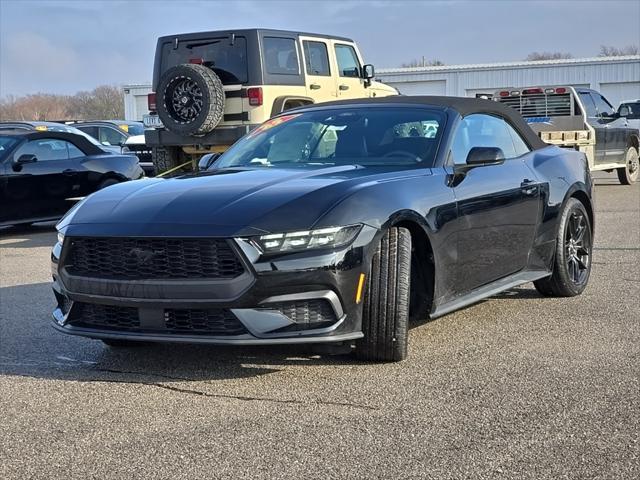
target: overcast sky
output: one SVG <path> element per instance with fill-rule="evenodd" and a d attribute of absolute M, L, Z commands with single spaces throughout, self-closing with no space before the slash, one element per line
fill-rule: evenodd
<path fill-rule="evenodd" d="M 558 1 L 477 0 L 463 1 L 377 1 L 363 2 L 343 0 L 253 1 L 103 0 L 54 1 L 0 0 L 0 95 L 42 92 L 70 93 L 104 84 L 148 82 L 151 77 L 156 38 L 161 35 L 195 31 L 255 27 L 279 28 L 350 36 L 358 42 L 366 60 L 379 68 L 393 67 L 423 56 L 439 59 L 447 64 L 476 63 L 522 60 L 532 51 L 553 51 L 570 52 L 575 57 L 596 56 L 602 44 L 620 47 L 640 43 L 640 0 Z"/>

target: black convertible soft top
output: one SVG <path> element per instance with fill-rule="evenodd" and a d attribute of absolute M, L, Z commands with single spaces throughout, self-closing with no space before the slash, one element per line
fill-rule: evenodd
<path fill-rule="evenodd" d="M 324 107 L 369 104 L 374 105 L 378 104 L 413 105 L 431 106 L 445 108 L 450 108 L 456 111 L 463 117 L 471 114 L 480 113 L 492 114 L 503 118 L 509 122 L 524 138 L 532 149 L 539 149 L 548 147 L 530 127 L 516 110 L 501 103 L 491 100 L 461 97 L 441 96 L 413 96 L 396 95 L 383 97 L 342 100 L 318 104 L 317 107 Z M 311 108 L 307 106 L 299 109 Z"/>
<path fill-rule="evenodd" d="M 58 139 L 67 141 L 73 144 L 81 150 L 87 155 L 96 155 L 107 154 L 107 152 L 96 145 L 83 136 L 74 133 L 53 131 L 11 130 L 0 132 L 0 136 L 7 136 L 17 138 L 24 138 L 28 140 L 47 139 Z"/>

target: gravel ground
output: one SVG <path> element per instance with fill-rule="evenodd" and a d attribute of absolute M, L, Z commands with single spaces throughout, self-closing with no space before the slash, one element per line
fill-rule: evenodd
<path fill-rule="evenodd" d="M 596 249 L 590 286 L 580 298 L 544 299 L 529 285 L 511 290 L 481 303 L 412 329 L 409 360 L 398 364 L 362 364 L 348 356 L 318 356 L 305 347 L 231 348 L 157 345 L 125 350 L 108 349 L 101 342 L 58 334 L 48 325 L 54 298 L 49 290 L 49 250 L 56 237 L 51 225 L 0 230 L 0 478 L 233 478 L 250 477 L 273 478 L 571 478 L 640 479 L 640 186 L 622 187 L 609 175 L 600 175 L 596 191 L 597 213 Z"/>

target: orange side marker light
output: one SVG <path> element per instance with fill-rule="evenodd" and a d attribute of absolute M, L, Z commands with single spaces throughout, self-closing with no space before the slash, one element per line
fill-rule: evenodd
<path fill-rule="evenodd" d="M 365 280 L 365 274 L 361 273 L 359 277 L 359 280 L 357 288 L 356 297 L 356 304 L 360 303 L 362 299 L 362 292 Z"/>

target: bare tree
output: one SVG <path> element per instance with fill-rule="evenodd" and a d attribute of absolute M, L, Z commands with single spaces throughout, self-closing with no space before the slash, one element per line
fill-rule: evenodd
<path fill-rule="evenodd" d="M 568 59 L 573 58 L 573 55 L 569 53 L 557 52 L 533 52 L 526 56 L 528 57 L 524 60 L 529 61 L 553 60 L 560 59 Z"/>
<path fill-rule="evenodd" d="M 444 66 L 445 64 L 441 61 L 437 59 L 427 60 L 426 57 L 422 56 L 421 60 L 415 59 L 407 63 L 402 63 L 401 66 L 403 68 L 414 68 L 418 67 L 437 66 Z"/>
<path fill-rule="evenodd" d="M 639 47 L 636 45 L 630 45 L 620 48 L 609 46 L 601 45 L 600 52 L 598 56 L 603 57 L 620 56 L 635 55 L 639 55 Z"/>
<path fill-rule="evenodd" d="M 22 97 L 8 96 L 0 99 L 0 120 L 69 120 L 120 119 L 124 118 L 124 96 L 121 88 L 114 86 L 100 86 L 89 92 L 80 92 L 73 96 L 40 93 L 27 95 Z"/>

